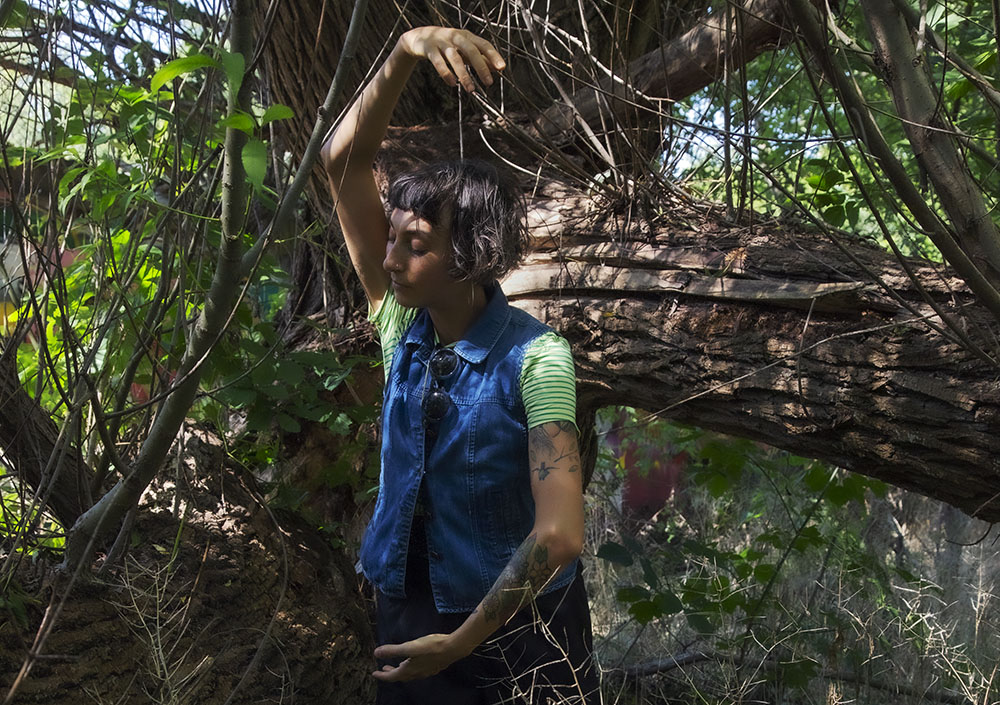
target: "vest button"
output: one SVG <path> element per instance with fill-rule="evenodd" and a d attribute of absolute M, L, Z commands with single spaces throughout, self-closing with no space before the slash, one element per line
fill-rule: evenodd
<path fill-rule="evenodd" d="M 434 551 L 430 551 L 429 554 L 432 559 L 436 560 L 440 560 L 441 556 L 440 552 Z"/>

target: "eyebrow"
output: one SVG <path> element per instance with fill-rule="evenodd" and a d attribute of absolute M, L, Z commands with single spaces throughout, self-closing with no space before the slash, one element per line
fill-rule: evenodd
<path fill-rule="evenodd" d="M 427 240 L 436 239 L 439 237 L 439 233 L 435 230 L 435 226 L 432 225 L 431 230 L 427 231 L 409 227 L 399 230 L 393 227 L 390 220 L 390 230 L 395 233 L 397 237 L 402 234 L 406 234 L 412 236 L 418 236 Z"/>

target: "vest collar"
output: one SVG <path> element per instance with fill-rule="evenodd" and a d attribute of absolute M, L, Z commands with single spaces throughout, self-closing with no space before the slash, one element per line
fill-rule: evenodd
<path fill-rule="evenodd" d="M 457 354 L 469 363 L 480 363 L 486 358 L 500 337 L 509 320 L 511 315 L 507 300 L 498 284 L 494 282 L 484 287 L 488 302 L 482 313 L 465 334 L 463 338 L 456 343 L 453 348 Z M 417 316 L 405 340 L 406 346 L 424 346 L 427 350 L 417 351 L 418 358 L 422 358 L 421 352 L 426 352 L 433 348 L 436 337 L 432 322 L 426 309 L 422 309 Z"/>

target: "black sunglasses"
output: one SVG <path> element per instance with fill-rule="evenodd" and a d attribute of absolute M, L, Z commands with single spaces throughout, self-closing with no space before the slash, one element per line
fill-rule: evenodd
<path fill-rule="evenodd" d="M 424 424 L 425 428 L 442 420 L 446 414 L 452 403 L 450 396 L 440 385 L 441 381 L 446 379 L 454 373 L 458 366 L 458 356 L 452 349 L 439 347 L 434 350 L 428 361 L 428 369 L 433 385 L 430 390 L 426 390 L 421 403 Z"/>

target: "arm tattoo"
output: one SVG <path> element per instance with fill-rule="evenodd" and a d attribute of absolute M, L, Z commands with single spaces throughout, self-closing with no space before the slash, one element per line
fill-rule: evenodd
<path fill-rule="evenodd" d="M 486 619 L 491 622 L 504 623 L 512 616 L 527 602 L 531 601 L 541 591 L 555 572 L 548 564 L 548 548 L 537 544 L 536 535 L 532 533 L 521 545 L 511 558 L 506 567 L 483 600 L 482 605 Z"/>
<path fill-rule="evenodd" d="M 576 443 L 567 442 L 567 438 L 571 441 L 575 441 L 576 430 L 573 424 L 567 421 L 557 421 L 543 424 L 530 429 L 528 441 L 529 463 L 532 472 L 538 473 L 538 479 L 543 480 L 554 470 L 559 462 L 569 459 L 568 472 L 575 472 L 579 470 L 580 458 Z M 557 439 L 563 447 L 557 447 Z"/>

